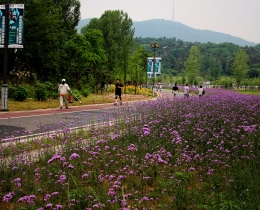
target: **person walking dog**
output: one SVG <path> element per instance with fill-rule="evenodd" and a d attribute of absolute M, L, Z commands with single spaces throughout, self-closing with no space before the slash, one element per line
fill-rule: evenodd
<path fill-rule="evenodd" d="M 67 110 L 68 108 L 68 90 L 71 94 L 72 92 L 68 84 L 66 84 L 66 80 L 64 79 L 62 79 L 62 83 L 60 85 L 58 89 L 58 92 L 60 96 L 60 109 L 64 108 L 63 107 L 63 102 L 65 102 L 65 106 Z"/>

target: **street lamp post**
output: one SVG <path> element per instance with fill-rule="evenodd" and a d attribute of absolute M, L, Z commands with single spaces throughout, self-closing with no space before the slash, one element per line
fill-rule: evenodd
<path fill-rule="evenodd" d="M 6 0 L 5 11 L 5 30 L 4 47 L 4 60 L 3 77 L 2 91 L 1 95 L 2 101 L 2 106 L 1 111 L 8 111 L 8 88 L 7 79 L 8 61 L 8 50 L 9 32 L 9 0 Z"/>
<path fill-rule="evenodd" d="M 155 54 L 156 48 L 159 48 L 159 44 L 157 43 L 152 43 L 149 45 L 153 48 L 154 52 L 153 68 L 153 83 L 152 87 L 153 95 L 154 97 L 154 88 L 155 74 L 155 62 L 156 64 L 155 58 Z"/>

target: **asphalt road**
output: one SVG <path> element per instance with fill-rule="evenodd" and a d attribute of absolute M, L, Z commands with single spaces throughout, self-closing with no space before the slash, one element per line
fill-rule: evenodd
<path fill-rule="evenodd" d="M 104 122 L 113 121 L 118 114 L 125 108 L 129 105 L 134 106 L 136 102 L 132 103 L 125 103 L 124 105 L 115 107 L 113 104 L 95 105 L 84 106 L 74 107 L 69 107 L 69 109 L 54 109 L 38 110 L 30 111 L 14 112 L 0 113 L 0 139 L 13 138 L 13 137 L 24 136 L 32 134 L 36 134 L 76 127 L 92 125 L 94 123 L 99 123 Z M 158 92 L 160 97 L 173 97 L 171 90 L 163 90 Z M 183 93 L 178 93 L 176 97 L 183 97 Z"/>

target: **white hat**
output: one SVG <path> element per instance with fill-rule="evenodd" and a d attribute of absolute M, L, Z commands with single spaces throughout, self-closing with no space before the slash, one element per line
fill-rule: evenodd
<path fill-rule="evenodd" d="M 62 82 L 65 82 L 67 80 L 63 79 L 62 78 Z"/>

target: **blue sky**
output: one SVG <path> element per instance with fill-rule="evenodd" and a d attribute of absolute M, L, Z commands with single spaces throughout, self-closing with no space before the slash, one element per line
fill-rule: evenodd
<path fill-rule="evenodd" d="M 174 0 L 174 20 L 176 21 L 197 29 L 205 29 L 230 34 L 253 42 L 260 43 L 260 29 L 259 25 L 260 19 L 260 0 Z M 81 4 L 81 19 L 97 17 L 98 19 L 105 10 L 122 10 L 128 13 L 129 17 L 134 21 L 139 21 L 153 19 L 163 19 L 172 20 L 173 0 L 80 0 Z"/>

